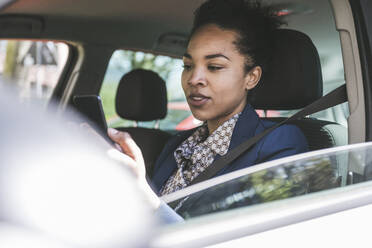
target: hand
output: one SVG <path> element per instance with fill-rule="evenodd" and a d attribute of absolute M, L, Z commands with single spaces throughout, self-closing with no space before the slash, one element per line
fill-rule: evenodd
<path fill-rule="evenodd" d="M 130 167 L 135 174 L 140 178 L 144 178 L 145 179 L 146 172 L 145 165 L 142 153 L 140 149 L 135 142 L 131 137 L 129 133 L 125 132 L 121 132 L 115 129 L 109 127 L 108 132 L 108 136 L 115 142 L 115 146 L 119 149 L 118 150 L 126 155 L 125 162 L 127 162 Z"/>
<path fill-rule="evenodd" d="M 140 149 L 135 142 L 128 133 L 119 131 L 110 127 L 108 130 L 108 135 L 116 144 L 118 150 L 112 149 L 109 150 L 108 153 L 110 157 L 129 166 L 132 171 L 134 172 L 138 179 L 139 186 L 144 192 L 148 199 L 150 203 L 154 208 L 158 208 L 160 204 L 160 200 L 154 192 L 153 192 L 146 179 L 146 172 L 144 160 L 142 153 Z"/>

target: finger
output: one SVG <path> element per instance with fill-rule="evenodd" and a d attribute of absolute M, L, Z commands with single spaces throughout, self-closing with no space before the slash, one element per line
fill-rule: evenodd
<path fill-rule="evenodd" d="M 138 158 L 134 152 L 136 149 L 136 145 L 128 133 L 124 132 L 119 132 L 118 130 L 111 128 L 109 128 L 108 131 L 108 135 L 113 141 L 119 145 L 124 153 L 136 160 L 136 156 Z"/>
<path fill-rule="evenodd" d="M 130 157 L 135 161 L 137 162 L 137 173 L 140 175 L 145 175 L 146 172 L 144 160 L 142 153 L 140 149 L 135 142 L 128 133 L 119 131 L 111 128 L 108 129 L 108 134 L 111 139 L 121 147 L 123 153 L 127 154 Z"/>
<path fill-rule="evenodd" d="M 123 151 L 119 144 L 115 143 L 115 148 L 118 150 L 123 153 Z"/>
<path fill-rule="evenodd" d="M 142 154 L 141 150 L 136 143 L 129 133 L 124 133 L 124 135 L 127 147 L 129 149 L 136 159 L 137 160 L 141 158 L 142 158 Z"/>

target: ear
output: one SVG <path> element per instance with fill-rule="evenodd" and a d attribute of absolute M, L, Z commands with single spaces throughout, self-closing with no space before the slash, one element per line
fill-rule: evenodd
<path fill-rule="evenodd" d="M 246 90 L 250 90 L 252 89 L 258 84 L 262 74 L 262 68 L 259 66 L 257 66 L 253 68 L 246 74 L 245 79 L 245 88 Z"/>

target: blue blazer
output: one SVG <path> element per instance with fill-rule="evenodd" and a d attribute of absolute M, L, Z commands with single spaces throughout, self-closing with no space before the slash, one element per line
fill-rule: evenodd
<path fill-rule="evenodd" d="M 274 130 L 263 138 L 244 154 L 221 170 L 214 177 L 257 164 L 295 154 L 308 151 L 308 145 L 305 137 L 300 129 L 293 125 L 282 125 Z M 174 157 L 174 152 L 177 147 L 195 131 L 195 129 L 184 131 L 177 134 L 169 140 L 156 162 L 152 182 L 154 188 L 158 193 L 169 178 L 177 169 L 177 164 Z M 273 122 L 261 120 L 250 104 L 247 104 L 240 116 L 234 128 L 230 143 L 229 151 L 245 141 L 275 124 Z M 216 155 L 215 160 L 221 156 Z"/>

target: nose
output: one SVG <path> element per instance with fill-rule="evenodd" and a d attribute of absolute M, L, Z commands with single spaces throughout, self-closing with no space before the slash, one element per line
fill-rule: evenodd
<path fill-rule="evenodd" d="M 202 68 L 199 68 L 195 67 L 190 71 L 189 76 L 188 80 L 187 78 L 187 83 L 190 85 L 194 86 L 201 85 L 205 85 L 206 83 L 205 73 L 204 72 Z"/>

